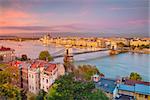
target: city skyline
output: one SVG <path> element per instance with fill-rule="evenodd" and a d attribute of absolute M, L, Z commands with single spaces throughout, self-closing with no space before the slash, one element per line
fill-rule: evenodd
<path fill-rule="evenodd" d="M 100 32 L 109 33 L 116 33 L 121 35 L 125 35 L 131 33 L 147 36 L 148 32 L 148 24 L 149 20 L 148 13 L 148 0 L 134 0 L 130 1 L 116 0 L 81 0 L 83 1 L 77 0 L 76 1 L 70 0 L 61 0 L 63 1 L 55 0 L 42 0 L 44 1 L 36 0 L 31 0 L 33 1 L 25 0 L 20 1 L 18 0 L 11 1 L 9 0 L 0 0 L 0 10 L 1 8 L 0 16 L 1 14 L 0 23 L 0 35 L 3 35 L 13 33 L 21 33 L 44 32 L 97 32 L 102 33 Z"/>

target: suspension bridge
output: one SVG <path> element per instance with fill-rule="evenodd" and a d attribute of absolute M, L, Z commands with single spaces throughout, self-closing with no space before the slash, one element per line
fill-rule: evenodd
<path fill-rule="evenodd" d="M 111 49 L 105 48 L 96 50 L 92 50 L 84 51 L 73 52 L 72 48 L 63 48 L 65 49 L 62 49 L 53 53 L 52 54 L 53 58 L 56 59 L 54 58 L 64 57 L 66 54 L 67 50 L 69 50 L 68 52 L 68 54 L 73 55 L 73 56 L 76 55 L 84 54 L 96 52 L 107 51 Z M 69 49 L 71 49 L 70 51 Z"/>

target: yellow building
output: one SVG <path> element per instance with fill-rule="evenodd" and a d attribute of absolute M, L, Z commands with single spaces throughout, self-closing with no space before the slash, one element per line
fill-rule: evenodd
<path fill-rule="evenodd" d="M 146 45 L 150 45 L 150 39 L 134 39 L 130 41 L 130 45 L 137 46 Z"/>

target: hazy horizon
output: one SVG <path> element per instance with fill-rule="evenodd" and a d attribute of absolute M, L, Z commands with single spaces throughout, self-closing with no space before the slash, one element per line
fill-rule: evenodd
<path fill-rule="evenodd" d="M 145 37 L 149 37 L 148 33 L 147 35 L 142 35 L 142 33 L 140 34 L 141 33 L 137 34 L 131 33 L 126 34 L 128 33 L 124 34 L 109 33 L 93 33 L 89 32 L 88 34 L 88 32 L 84 33 L 80 33 L 74 32 L 76 33 L 70 32 L 55 32 L 57 33 L 53 32 L 40 32 L 38 33 L 23 33 L 19 34 L 21 33 L 11 34 L 5 34 L 1 35 L 0 33 L 0 40 L 2 37 L 9 36 L 7 37 L 12 36 L 13 36 L 25 38 L 38 38 L 43 36 L 44 35 L 51 35 L 53 37 L 69 37 L 67 36 L 76 37 L 74 36 L 79 37 L 107 37 L 105 38 L 110 37 L 117 37 L 130 38 L 137 37 L 141 38 Z"/>

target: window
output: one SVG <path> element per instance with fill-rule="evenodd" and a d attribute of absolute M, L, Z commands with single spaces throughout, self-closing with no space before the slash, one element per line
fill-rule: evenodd
<path fill-rule="evenodd" d="M 32 90 L 34 90 L 34 87 L 32 87 Z"/>
<path fill-rule="evenodd" d="M 43 81 L 44 83 L 44 79 L 43 77 Z"/>
<path fill-rule="evenodd" d="M 30 73 L 29 76 L 30 77 L 31 77 Z"/>
<path fill-rule="evenodd" d="M 43 88 L 44 90 L 44 85 Z"/>
<path fill-rule="evenodd" d="M 145 98 L 148 98 L 148 95 L 145 95 Z"/>
<path fill-rule="evenodd" d="M 33 74 L 32 77 L 33 78 L 34 78 Z"/>
<path fill-rule="evenodd" d="M 139 94 L 139 97 L 143 97 L 143 95 L 141 94 Z"/>
<path fill-rule="evenodd" d="M 46 79 L 46 83 L 48 83 L 48 79 Z"/>

